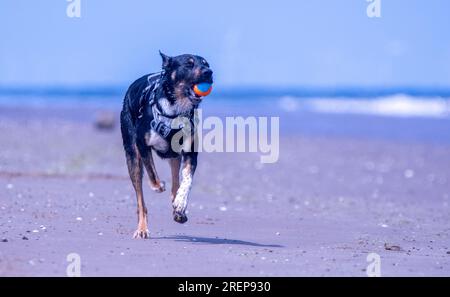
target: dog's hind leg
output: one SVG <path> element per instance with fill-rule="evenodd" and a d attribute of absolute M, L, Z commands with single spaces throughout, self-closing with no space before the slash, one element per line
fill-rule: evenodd
<path fill-rule="evenodd" d="M 136 194 L 137 202 L 138 227 L 133 236 L 135 238 L 148 238 L 149 236 L 147 217 L 147 209 L 144 201 L 142 185 L 143 171 L 143 167 L 141 158 L 136 145 L 136 136 L 133 124 L 128 110 L 123 110 L 121 113 L 121 129 L 124 147 L 129 175 L 133 185 Z"/>
<path fill-rule="evenodd" d="M 127 152 L 127 163 L 130 177 L 134 188 L 136 193 L 137 203 L 138 227 L 133 236 L 135 238 L 149 238 L 148 224 L 147 219 L 147 210 L 144 199 L 143 194 L 142 184 L 143 172 L 143 166 L 141 158 L 136 147 L 134 153 L 128 154 Z"/>
<path fill-rule="evenodd" d="M 128 166 L 131 179 L 136 193 L 137 203 L 138 227 L 133 236 L 133 238 L 149 238 L 149 234 L 147 218 L 147 210 L 144 199 L 142 186 L 143 170 L 142 161 L 139 156 L 137 151 L 137 156 L 135 159 L 134 157 L 127 159 Z"/>
<path fill-rule="evenodd" d="M 165 191 L 165 183 L 159 179 L 154 162 L 152 154 L 152 150 L 147 147 L 142 146 L 139 146 L 139 150 L 142 160 L 147 172 L 149 178 L 150 186 L 152 190 L 158 193 L 160 193 Z"/>

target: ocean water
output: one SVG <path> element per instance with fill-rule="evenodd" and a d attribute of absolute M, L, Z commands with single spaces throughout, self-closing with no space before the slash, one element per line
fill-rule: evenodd
<path fill-rule="evenodd" d="M 236 92 L 218 91 L 205 98 L 202 107 L 204 116 L 234 117 L 265 116 L 270 117 L 275 116 L 280 118 L 281 135 L 297 135 L 328 137 L 352 137 L 378 139 L 386 139 L 403 142 L 408 141 L 430 142 L 442 144 L 450 144 L 450 92 L 443 90 L 391 89 L 372 90 L 348 89 L 339 91 L 321 90 L 288 90 L 282 91 L 254 89 L 255 90 L 240 90 Z M 10 90 L 0 89 L 0 110 L 7 110 L 30 107 L 46 110 L 81 110 L 86 109 L 91 113 L 97 110 L 107 110 L 120 111 L 126 88 L 92 88 L 90 89 L 23 89 Z M 80 112 L 86 118 L 90 117 L 85 112 Z"/>
<path fill-rule="evenodd" d="M 419 142 L 450 145 L 450 98 L 434 97 L 417 97 L 401 94 L 392 95 L 376 97 L 325 97 L 309 98 L 289 96 L 273 97 L 255 100 L 241 100 L 234 98 L 221 98 L 215 102 L 205 102 L 205 114 L 228 116 L 278 116 L 280 120 L 281 134 L 326 137 L 347 137 L 363 139 L 377 139 L 404 142 Z"/>

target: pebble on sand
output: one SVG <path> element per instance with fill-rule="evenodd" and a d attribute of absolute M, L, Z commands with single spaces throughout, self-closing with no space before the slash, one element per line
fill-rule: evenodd
<path fill-rule="evenodd" d="M 385 250 L 394 251 L 402 251 L 402 248 L 400 246 L 394 245 L 390 245 L 386 243 L 384 245 Z"/>
<path fill-rule="evenodd" d="M 408 169 L 404 171 L 404 177 L 408 179 L 414 177 L 414 171 L 410 169 Z"/>
<path fill-rule="evenodd" d="M 82 221 L 83 220 L 82 217 L 77 217 L 76 220 L 78 221 Z"/>

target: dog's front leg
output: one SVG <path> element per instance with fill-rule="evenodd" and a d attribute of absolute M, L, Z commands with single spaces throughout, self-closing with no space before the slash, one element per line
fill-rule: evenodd
<path fill-rule="evenodd" d="M 177 158 L 175 158 L 169 159 L 169 161 L 171 169 L 172 180 L 171 195 L 171 202 L 173 203 L 175 200 L 177 192 L 180 186 L 180 182 L 179 178 L 181 163 L 181 157 Z"/>
<path fill-rule="evenodd" d="M 187 221 L 187 217 L 185 213 L 187 207 L 189 195 L 191 189 L 193 178 L 194 173 L 197 165 L 197 152 L 192 152 L 190 153 L 184 153 L 182 157 L 183 162 L 181 172 L 181 183 L 177 191 L 176 196 L 173 202 L 174 214 L 174 220 L 179 223 L 184 223 Z"/>
<path fill-rule="evenodd" d="M 159 179 L 154 162 L 152 154 L 152 150 L 151 150 L 146 147 L 142 148 L 140 148 L 140 152 L 144 166 L 145 166 L 149 178 L 150 184 L 150 186 L 152 190 L 158 193 L 161 193 L 165 191 L 165 183 Z"/>

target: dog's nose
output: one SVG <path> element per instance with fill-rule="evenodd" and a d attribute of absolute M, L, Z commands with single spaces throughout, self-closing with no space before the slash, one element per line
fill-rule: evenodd
<path fill-rule="evenodd" d="M 204 75 L 207 77 L 212 77 L 213 71 L 209 69 L 205 69 L 203 72 L 203 76 Z"/>

